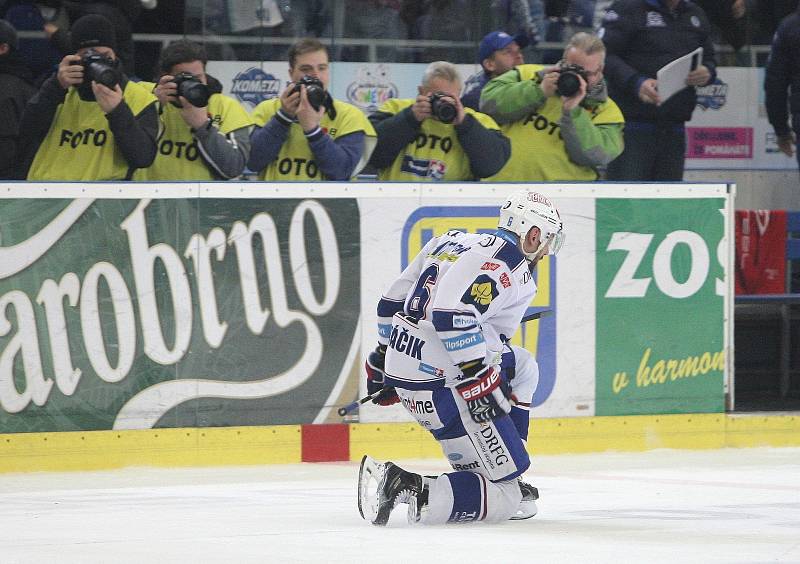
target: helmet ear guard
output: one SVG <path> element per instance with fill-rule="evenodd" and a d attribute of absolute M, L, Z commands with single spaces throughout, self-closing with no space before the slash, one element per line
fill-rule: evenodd
<path fill-rule="evenodd" d="M 537 192 L 522 189 L 512 193 L 500 209 L 498 228 L 510 231 L 516 234 L 520 240 L 520 251 L 525 238 L 532 227 L 537 227 L 540 231 L 540 245 L 531 253 L 524 253 L 528 259 L 532 261 L 544 256 L 544 249 L 548 249 L 547 254 L 556 255 L 563 245 L 564 238 L 563 227 L 559 212 L 548 198 Z"/>

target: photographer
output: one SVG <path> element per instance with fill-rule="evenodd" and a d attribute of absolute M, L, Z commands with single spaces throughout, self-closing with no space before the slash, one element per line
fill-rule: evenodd
<path fill-rule="evenodd" d="M 28 102 L 23 115 L 20 140 L 28 154 L 36 153 L 27 175 L 28 180 L 84 180 L 129 180 L 135 169 L 149 166 L 156 156 L 156 138 L 159 127 L 155 96 L 142 86 L 129 81 L 121 71 L 114 50 L 116 43 L 113 28 L 108 20 L 98 15 L 88 15 L 78 20 L 72 28 L 73 48 L 77 54 L 64 56 L 56 74 L 46 80 L 38 94 Z"/>
<path fill-rule="evenodd" d="M 461 80 L 456 68 L 450 62 L 438 61 L 427 66 L 416 99 L 390 99 L 370 118 L 378 134 L 378 143 L 369 164 L 379 170 L 378 178 L 382 180 L 413 181 L 456 181 L 480 179 L 496 174 L 509 159 L 511 152 L 509 140 L 502 135 L 497 124 L 490 117 L 463 106 L 458 96 L 461 89 Z"/>
<path fill-rule="evenodd" d="M 161 54 L 160 67 L 162 75 L 157 85 L 150 85 L 160 102 L 160 112 L 164 130 L 158 144 L 159 150 L 153 165 L 136 173 L 134 180 L 228 180 L 241 175 L 250 153 L 249 137 L 252 120 L 237 100 L 221 94 L 221 84 L 205 72 L 207 57 L 202 45 L 190 41 L 182 40 L 170 44 Z"/>
<path fill-rule="evenodd" d="M 348 180 L 359 172 L 366 163 L 375 143 L 373 127 L 359 109 L 347 103 L 333 99 L 327 90 L 330 78 L 328 53 L 324 45 L 315 39 L 307 38 L 293 45 L 289 51 L 289 73 L 291 81 L 279 97 L 264 101 L 253 111 L 253 118 L 257 126 L 251 136 L 251 154 L 247 165 L 250 170 L 259 171 L 259 179 L 280 181 L 301 180 Z"/>
<path fill-rule="evenodd" d="M 598 169 L 608 164 L 622 152 L 624 118 L 616 104 L 608 97 L 603 76 L 605 49 L 601 40 L 592 34 L 580 32 L 571 38 L 564 51 L 562 61 L 555 66 L 522 65 L 490 81 L 484 89 L 481 98 L 481 110 L 495 118 L 511 141 L 514 157 L 493 180 L 523 181 L 596 180 L 599 176 Z"/>

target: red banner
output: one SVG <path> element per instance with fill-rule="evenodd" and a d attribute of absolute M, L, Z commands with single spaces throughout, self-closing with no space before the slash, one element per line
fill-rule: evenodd
<path fill-rule="evenodd" d="M 735 287 L 736 294 L 777 294 L 786 292 L 786 244 L 787 214 L 785 210 L 736 210 L 736 242 Z"/>

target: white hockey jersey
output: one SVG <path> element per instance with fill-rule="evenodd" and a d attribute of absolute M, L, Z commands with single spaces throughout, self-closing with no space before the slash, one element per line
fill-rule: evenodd
<path fill-rule="evenodd" d="M 527 261 L 518 248 L 515 235 L 502 230 L 489 234 L 469 234 L 454 230 L 431 240 L 390 287 L 378 303 L 378 323 L 379 343 L 387 346 L 386 365 L 386 384 L 408 389 L 432 389 L 456 384 L 461 377 L 457 364 L 478 359 L 487 364 L 499 363 L 503 343 L 512 337 L 537 290 Z"/>

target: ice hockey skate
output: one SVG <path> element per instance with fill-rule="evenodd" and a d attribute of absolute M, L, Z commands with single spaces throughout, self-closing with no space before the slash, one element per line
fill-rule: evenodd
<path fill-rule="evenodd" d="M 519 479 L 518 482 L 522 494 L 522 498 L 515 514 L 509 520 L 521 520 L 530 518 L 536 515 L 538 511 L 535 501 L 539 498 L 538 489 L 535 487 Z"/>
<path fill-rule="evenodd" d="M 395 506 L 402 503 L 409 503 L 408 521 L 412 523 L 418 522 L 427 503 L 427 489 L 423 491 L 423 483 L 421 475 L 408 472 L 391 462 L 380 463 L 365 454 L 361 462 L 358 486 L 358 506 L 361 517 L 376 525 L 382 526 L 387 524 L 390 515 Z"/>

